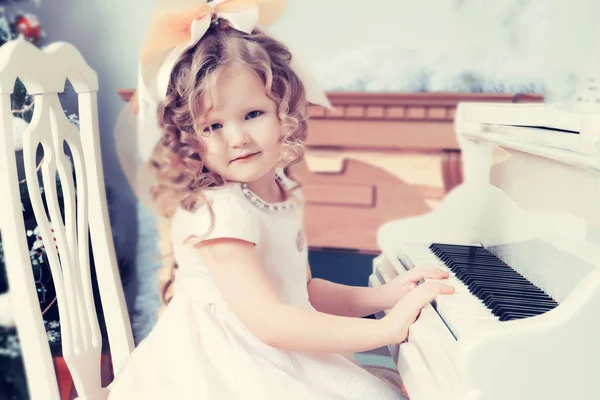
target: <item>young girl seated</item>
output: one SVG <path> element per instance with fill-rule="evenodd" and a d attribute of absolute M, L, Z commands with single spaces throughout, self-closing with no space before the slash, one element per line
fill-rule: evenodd
<path fill-rule="evenodd" d="M 423 307 L 438 295 L 451 293 L 454 289 L 440 281 L 448 275 L 434 268 L 418 268 L 378 289 L 351 287 L 311 278 L 303 221 L 303 197 L 297 184 L 288 176 L 287 168 L 302 160 L 307 132 L 307 101 L 305 88 L 291 62 L 293 57 L 285 46 L 254 27 L 244 32 L 227 18 L 218 18 L 212 9 L 205 32 L 176 61 L 169 75 L 166 97 L 158 109 L 158 120 L 164 134 L 152 157 L 158 180 L 154 192 L 157 202 L 171 219 L 171 242 L 178 268 L 174 285 L 174 296 L 151 333 L 140 343 L 125 368 L 118 372 L 109 399 L 291 399 L 354 399 L 377 400 L 401 398 L 399 393 L 343 355 L 405 341 L 409 328 Z M 392 310 L 381 320 L 360 318 L 384 309 Z M 423 278 L 433 279 L 416 286 Z"/>

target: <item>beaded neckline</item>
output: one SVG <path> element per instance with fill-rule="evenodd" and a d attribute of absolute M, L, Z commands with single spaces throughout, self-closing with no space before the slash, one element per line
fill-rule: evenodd
<path fill-rule="evenodd" d="M 241 188 L 244 195 L 248 200 L 258 208 L 265 211 L 269 211 L 274 213 L 282 211 L 290 211 L 295 209 L 297 205 L 292 196 L 289 196 L 287 200 L 277 203 L 269 203 L 263 200 L 248 188 L 248 185 L 245 183 L 241 183 Z M 281 176 L 276 173 L 276 178 L 283 188 L 287 189 L 286 185 Z"/>

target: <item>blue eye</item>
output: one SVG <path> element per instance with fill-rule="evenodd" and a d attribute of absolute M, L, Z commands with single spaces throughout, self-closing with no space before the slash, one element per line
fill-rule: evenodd
<path fill-rule="evenodd" d="M 206 133 L 214 132 L 215 131 L 222 128 L 222 124 L 216 123 L 214 123 L 207 127 L 205 127 L 203 131 Z"/>
<path fill-rule="evenodd" d="M 252 111 L 247 114 L 246 119 L 252 119 L 256 118 L 264 113 L 262 111 L 254 110 L 256 111 Z"/>

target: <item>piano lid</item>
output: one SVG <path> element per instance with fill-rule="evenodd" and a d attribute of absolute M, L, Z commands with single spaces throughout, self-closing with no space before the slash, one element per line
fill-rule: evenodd
<path fill-rule="evenodd" d="M 583 118 L 585 114 L 569 111 L 554 105 L 533 103 L 535 104 L 521 103 L 510 104 L 490 103 L 461 103 L 469 106 L 461 112 L 464 120 L 495 125 L 500 125 L 530 127 L 540 127 L 570 132 L 582 133 L 583 128 Z"/>
<path fill-rule="evenodd" d="M 570 111 L 553 105 L 541 104 L 506 104 L 484 103 L 460 103 L 457 109 L 455 121 L 455 128 L 458 138 L 467 137 L 473 140 L 485 140 L 502 146 L 556 160 L 572 165 L 588 169 L 600 170 L 600 114 Z"/>
<path fill-rule="evenodd" d="M 511 141 L 516 142 L 522 150 L 527 150 L 526 144 L 531 144 L 534 154 L 552 157 L 558 149 L 587 156 L 592 156 L 592 160 L 587 160 L 582 164 L 597 167 L 598 163 L 593 157 L 600 159 L 600 76 L 597 71 L 600 66 L 600 57 L 588 65 L 571 97 L 557 103 L 547 104 L 505 104 L 465 103 L 458 106 L 455 126 L 457 134 L 485 135 L 499 144 L 507 144 Z M 545 147 L 553 150 L 549 152 L 539 151 Z M 572 154 L 566 157 L 572 159 Z"/>

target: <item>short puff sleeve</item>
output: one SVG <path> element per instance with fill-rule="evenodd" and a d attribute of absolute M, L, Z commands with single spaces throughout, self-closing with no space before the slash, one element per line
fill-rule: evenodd
<path fill-rule="evenodd" d="M 259 219 L 254 210 L 241 199 L 231 195 L 225 196 L 216 196 L 206 204 L 199 205 L 193 212 L 183 212 L 178 215 L 178 223 L 174 224 L 173 229 L 181 229 L 177 236 L 181 237 L 186 243 L 190 240 L 193 244 L 206 240 L 221 238 L 232 238 L 247 241 L 255 244 L 259 243 L 260 234 Z"/>

